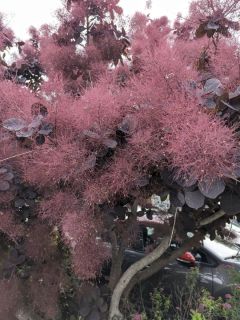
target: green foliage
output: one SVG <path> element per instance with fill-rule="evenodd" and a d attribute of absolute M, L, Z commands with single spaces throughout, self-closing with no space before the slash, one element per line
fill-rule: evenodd
<path fill-rule="evenodd" d="M 201 309 L 201 314 L 203 317 L 203 319 L 214 320 L 216 320 L 222 317 L 224 312 L 223 307 L 223 302 L 222 298 L 214 299 L 207 290 L 202 290 L 201 292 L 201 296 L 199 305 L 198 307 L 200 311 Z"/>
<path fill-rule="evenodd" d="M 152 301 L 153 309 L 153 320 L 165 320 L 170 310 L 171 305 L 171 301 L 169 297 L 165 295 L 164 294 L 162 289 L 158 290 L 155 290 L 151 297 Z"/>
<path fill-rule="evenodd" d="M 192 316 L 191 320 L 206 320 L 204 316 L 200 313 L 196 311 L 193 311 L 192 314 Z"/>
<path fill-rule="evenodd" d="M 199 271 L 197 268 L 193 268 L 186 278 L 185 286 L 181 289 L 177 288 L 175 294 L 177 296 L 175 300 L 164 293 L 162 289 L 154 291 L 151 297 L 152 304 L 152 308 L 151 312 L 144 312 L 141 316 L 141 320 L 231 320 L 239 320 L 240 310 L 240 275 L 238 271 L 230 270 L 233 285 L 232 291 L 232 295 L 228 294 L 224 299 L 220 297 L 216 298 L 212 297 L 210 293 L 205 289 L 199 290 L 198 280 L 199 276 Z"/>

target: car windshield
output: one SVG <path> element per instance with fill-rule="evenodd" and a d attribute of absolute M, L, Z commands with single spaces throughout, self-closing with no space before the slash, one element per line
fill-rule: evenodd
<path fill-rule="evenodd" d="M 238 256 L 239 254 L 240 253 L 238 248 L 233 244 L 225 240 L 216 239 L 212 241 L 208 238 L 207 238 L 203 241 L 204 247 L 205 247 L 210 251 L 212 252 L 218 257 L 222 260 L 228 259 L 232 257 Z"/>

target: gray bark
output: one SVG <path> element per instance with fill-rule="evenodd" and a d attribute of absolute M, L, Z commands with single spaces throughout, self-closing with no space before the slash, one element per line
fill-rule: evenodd
<path fill-rule="evenodd" d="M 112 295 L 109 313 L 109 320 L 123 320 L 124 318 L 122 314 L 119 309 L 120 301 L 123 294 L 128 285 L 133 277 L 140 271 L 149 265 L 151 265 L 154 261 L 158 260 L 167 249 L 169 246 L 170 236 L 166 236 L 162 241 L 160 245 L 153 250 L 153 251 L 143 258 L 135 263 L 126 270 L 126 271 L 122 276 L 115 287 Z"/>

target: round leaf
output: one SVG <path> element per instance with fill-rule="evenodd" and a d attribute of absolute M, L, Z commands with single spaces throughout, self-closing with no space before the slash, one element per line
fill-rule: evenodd
<path fill-rule="evenodd" d="M 193 209 L 197 209 L 201 208 L 204 204 L 205 197 L 203 195 L 199 190 L 191 192 L 189 191 L 185 192 L 185 199 L 186 203 L 189 207 Z"/>
<path fill-rule="evenodd" d="M 97 140 L 101 138 L 100 137 L 99 134 L 96 133 L 90 130 L 84 130 L 83 133 L 84 135 L 90 138 L 97 139 Z"/>
<path fill-rule="evenodd" d="M 0 191 L 6 191 L 10 189 L 10 185 L 8 181 L 2 180 L 0 180 Z"/>
<path fill-rule="evenodd" d="M 48 135 L 53 132 L 53 130 L 54 126 L 50 123 L 46 123 L 45 125 L 44 123 L 38 133 L 44 135 Z"/>
<path fill-rule="evenodd" d="M 86 317 L 89 313 L 91 310 L 91 308 L 89 304 L 82 304 L 84 305 L 80 306 L 79 310 L 79 314 L 83 317 Z"/>
<path fill-rule="evenodd" d="M 209 109 L 215 109 L 217 105 L 213 98 L 205 98 L 207 99 L 203 99 L 203 105 Z"/>
<path fill-rule="evenodd" d="M 211 78 L 206 81 L 204 88 L 204 93 L 206 94 L 213 93 L 219 96 L 221 96 L 223 92 L 223 89 L 222 84 L 220 80 L 216 78 Z"/>
<path fill-rule="evenodd" d="M 220 194 L 224 192 L 225 188 L 225 182 L 222 180 L 216 180 L 210 183 L 207 181 L 200 181 L 198 184 L 199 189 L 203 195 L 207 197 L 208 198 L 213 199 L 217 198 Z"/>
<path fill-rule="evenodd" d="M 37 145 L 41 145 L 44 144 L 45 140 L 45 139 L 44 135 L 38 135 L 36 138 L 36 143 Z"/>
<path fill-rule="evenodd" d="M 13 173 L 9 172 L 6 173 L 1 176 L 1 178 L 2 180 L 11 181 L 14 177 Z"/>
<path fill-rule="evenodd" d="M 222 210 L 225 211 L 226 214 L 231 215 L 236 215 L 240 213 L 240 197 L 236 194 L 229 191 L 227 191 L 222 195 L 221 202 Z"/>
<path fill-rule="evenodd" d="M 3 122 L 3 126 L 4 128 L 9 130 L 10 131 L 18 131 L 22 129 L 26 126 L 26 122 L 22 119 L 15 118 L 11 118 L 9 119 L 8 119 Z"/>
<path fill-rule="evenodd" d="M 86 320 L 101 320 L 100 312 L 97 310 L 92 310 L 90 314 L 86 317 Z"/>
<path fill-rule="evenodd" d="M 188 188 L 192 187 L 196 184 L 197 180 L 196 178 L 191 177 L 189 178 L 180 178 L 176 179 L 176 181 L 181 187 Z"/>
<path fill-rule="evenodd" d="M 143 176 L 139 178 L 136 180 L 136 185 L 140 187 L 144 187 L 148 185 L 149 183 L 149 177 L 147 176 Z"/>
<path fill-rule="evenodd" d="M 4 167 L 0 167 L 0 174 L 8 173 L 7 172 L 8 170 Z"/>
<path fill-rule="evenodd" d="M 117 141 L 114 140 L 109 138 L 107 138 L 103 140 L 103 144 L 107 147 L 111 149 L 115 149 L 117 146 Z"/>
<path fill-rule="evenodd" d="M 33 128 L 25 128 L 16 132 L 16 136 L 20 138 L 28 138 L 32 136 L 34 132 Z"/>
<path fill-rule="evenodd" d="M 21 208 L 25 206 L 25 200 L 19 198 L 15 200 L 14 204 L 15 208 Z"/>
<path fill-rule="evenodd" d="M 185 198 L 183 194 L 181 192 L 171 191 L 170 194 L 170 201 L 173 206 L 178 207 L 182 207 L 185 203 Z"/>
<path fill-rule="evenodd" d="M 219 29 L 219 25 L 212 21 L 209 21 L 206 27 L 205 26 L 205 30 L 218 30 Z"/>
<path fill-rule="evenodd" d="M 118 206 L 114 207 L 115 216 L 116 215 L 120 220 L 124 220 L 126 216 L 127 210 L 127 208 L 125 207 L 119 206 Z"/>
<path fill-rule="evenodd" d="M 34 129 L 39 128 L 39 127 L 42 123 L 43 116 L 41 115 L 39 115 L 35 117 L 34 118 L 31 123 L 30 123 L 28 127 L 29 127 L 30 130 L 31 128 Z"/>

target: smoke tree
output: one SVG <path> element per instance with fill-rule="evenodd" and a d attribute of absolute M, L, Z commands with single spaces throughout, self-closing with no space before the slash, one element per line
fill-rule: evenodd
<path fill-rule="evenodd" d="M 222 235 L 226 221 L 240 213 L 239 162 L 239 146 L 240 76 L 239 45 L 234 36 L 240 27 L 235 18 L 239 13 L 240 1 L 202 0 L 191 2 L 188 19 L 178 17 L 172 26 L 166 16 L 153 20 L 141 13 L 136 13 L 130 22 L 128 35 L 120 23 L 122 12 L 118 0 L 68 0 L 58 12 L 59 23 L 57 28 L 46 25 L 37 30 L 30 27 L 30 40 L 15 42 L 12 32 L 1 22 L 0 46 L 2 59 L 0 68 L 1 152 L 0 164 L 1 298 L 0 318 L 20 319 L 22 314 L 35 319 L 66 319 L 80 316 L 86 319 L 124 319 L 120 309 L 121 299 L 127 296 L 136 282 L 147 278 L 192 245 L 196 245 L 208 233 L 213 240 L 217 232 Z M 156 248 L 122 274 L 122 266 L 125 249 L 135 241 L 139 230 L 138 217 L 145 215 L 150 221 L 155 213 L 163 222 L 158 232 L 163 240 Z M 4 51 L 13 44 L 19 48 L 19 57 L 9 66 L 4 60 Z M 168 213 L 157 209 L 152 200 L 153 195 L 163 198 L 169 196 L 170 206 Z M 182 247 L 171 255 L 165 255 L 171 241 L 175 238 L 183 242 Z M 104 280 L 102 271 L 106 265 L 111 267 L 109 278 Z"/>

